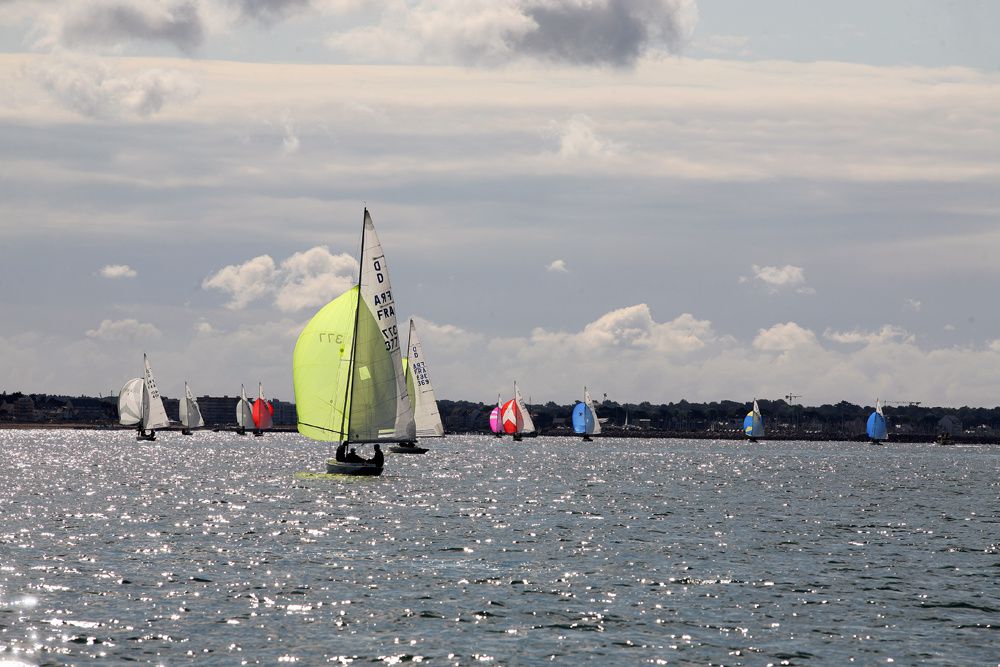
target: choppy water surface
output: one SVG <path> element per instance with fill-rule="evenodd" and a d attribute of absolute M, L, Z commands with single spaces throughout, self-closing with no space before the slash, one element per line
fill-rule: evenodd
<path fill-rule="evenodd" d="M 244 439 L 229 433 L 162 434 L 156 443 L 137 443 L 130 432 L 0 430 L 0 659 L 37 665 L 99 662 L 114 658 L 154 664 L 380 663 L 421 662 L 437 665 L 636 664 L 996 664 L 1000 653 L 1000 448 L 892 444 L 881 449 L 856 443 L 742 443 L 672 440 L 578 440 L 542 438 L 516 443 L 485 437 L 451 437 L 424 456 L 389 456 L 383 478 L 298 481 L 296 471 L 320 468 L 323 448 L 291 433 Z"/>

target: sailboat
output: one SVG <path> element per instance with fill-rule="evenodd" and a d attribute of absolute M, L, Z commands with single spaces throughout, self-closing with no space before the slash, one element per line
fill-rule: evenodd
<path fill-rule="evenodd" d="M 182 435 L 192 435 L 192 428 L 199 428 L 205 425 L 198 403 L 185 380 L 185 396 L 179 402 L 179 417 L 182 427 Z"/>
<path fill-rule="evenodd" d="M 586 387 L 584 387 L 584 395 L 583 400 L 577 403 L 574 407 L 572 414 L 572 422 L 575 433 L 583 435 L 583 441 L 592 441 L 591 436 L 601 434 L 601 427 L 596 415 L 594 403 Z"/>
<path fill-rule="evenodd" d="M 515 441 L 520 441 L 525 435 L 529 436 L 535 434 L 535 428 L 515 380 L 514 385 L 514 398 L 504 404 L 501 408 L 501 418 L 504 432 L 512 435 Z"/>
<path fill-rule="evenodd" d="M 327 474 L 381 475 L 383 467 L 379 443 L 415 442 L 416 430 L 403 373 L 395 307 L 386 261 L 369 212 L 365 209 L 362 235 L 359 284 L 327 304 L 313 317 L 300 334 L 293 353 L 293 376 L 299 433 L 319 441 L 341 443 L 335 459 L 326 460 Z M 346 453 L 351 444 L 364 445 L 375 444 L 376 455 L 369 461 Z"/>
<path fill-rule="evenodd" d="M 502 414 L 502 403 L 499 393 L 498 395 L 496 407 L 494 407 L 489 416 L 490 429 L 497 438 L 502 438 L 504 433 L 501 414 Z"/>
<path fill-rule="evenodd" d="M 758 438 L 763 437 L 764 431 L 762 416 L 756 398 L 753 401 L 752 410 L 746 415 L 743 425 L 744 434 L 751 443 L 756 443 Z"/>
<path fill-rule="evenodd" d="M 236 420 L 237 426 L 236 433 L 239 435 L 246 435 L 246 428 L 254 424 L 253 410 L 245 391 L 245 386 L 241 384 L 241 396 L 236 406 Z"/>
<path fill-rule="evenodd" d="M 168 427 L 169 422 L 147 357 L 144 353 L 144 377 L 131 379 L 121 389 L 118 402 L 119 420 L 122 425 L 137 427 L 137 440 L 155 441 L 155 429 Z"/>
<path fill-rule="evenodd" d="M 879 445 L 884 441 L 888 439 L 887 425 L 883 412 L 882 405 L 877 397 L 875 406 L 875 410 L 869 417 L 867 423 L 867 435 L 872 445 Z"/>
<path fill-rule="evenodd" d="M 427 438 L 444 437 L 444 430 L 427 367 L 426 357 L 423 352 L 414 321 L 410 319 L 409 324 L 407 356 L 402 359 L 406 383 L 407 393 L 410 400 L 417 438 Z M 425 453 L 427 449 L 418 446 L 414 443 L 391 446 L 391 451 L 398 453 Z"/>
<path fill-rule="evenodd" d="M 263 435 L 263 431 L 271 428 L 273 419 L 273 406 L 265 398 L 263 390 L 262 383 L 259 383 L 259 391 L 258 398 L 253 402 L 251 411 L 254 428 L 253 435 L 258 437 Z"/>

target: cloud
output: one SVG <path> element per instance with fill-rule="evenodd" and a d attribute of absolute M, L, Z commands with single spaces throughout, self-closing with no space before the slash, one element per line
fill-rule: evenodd
<path fill-rule="evenodd" d="M 766 329 L 760 329 L 752 344 L 755 349 L 773 352 L 785 352 L 805 347 L 811 347 L 817 345 L 816 335 L 811 331 L 802 327 L 796 323 L 791 321 L 786 323 L 776 324 Z"/>
<path fill-rule="evenodd" d="M 241 16 L 254 20 L 264 25 L 272 25 L 282 21 L 296 14 L 306 11 L 312 7 L 310 0 L 231 0 L 239 9 Z"/>
<path fill-rule="evenodd" d="M 241 264 L 227 266 L 205 279 L 202 284 L 202 289 L 215 289 L 228 293 L 231 297 L 226 307 L 232 309 L 242 309 L 254 301 L 274 291 L 274 283 L 276 275 L 276 267 L 273 259 L 268 255 L 260 255 Z"/>
<path fill-rule="evenodd" d="M 569 271 L 564 260 L 560 259 L 556 259 L 546 266 L 546 270 L 549 272 L 562 273 L 568 273 Z"/>
<path fill-rule="evenodd" d="M 911 343 L 915 342 L 915 337 L 900 327 L 885 324 L 880 330 L 873 332 L 858 330 L 843 332 L 828 330 L 824 332 L 824 337 L 835 342 L 844 344 L 861 343 L 870 345 L 878 343 L 899 342 Z"/>
<path fill-rule="evenodd" d="M 137 276 L 137 272 L 128 265 L 106 265 L 100 269 L 99 274 L 103 277 L 111 279 L 128 278 L 133 278 Z"/>
<path fill-rule="evenodd" d="M 326 246 L 319 246 L 294 254 L 277 265 L 269 255 L 262 255 L 237 265 L 229 265 L 206 278 L 202 284 L 203 289 L 216 289 L 229 294 L 230 299 L 225 307 L 236 310 L 244 308 L 253 302 L 267 296 L 274 296 L 273 304 L 283 311 L 290 312 L 324 304 L 354 284 L 358 267 L 356 259 L 345 253 L 337 255 L 331 254 Z"/>
<path fill-rule="evenodd" d="M 193 1 L 163 2 L 141 2 L 115 1 L 73 3 L 57 20 L 54 33 L 50 40 L 55 39 L 59 44 L 73 48 L 80 47 L 113 47 L 133 41 L 158 41 L 172 44 L 182 51 L 189 52 L 200 45 L 204 38 L 204 28 L 198 9 L 197 3 Z"/>
<path fill-rule="evenodd" d="M 46 61 L 41 65 L 30 70 L 36 80 L 60 105 L 83 116 L 100 117 L 128 114 L 147 116 L 158 113 L 169 103 L 181 103 L 195 98 L 200 93 L 198 86 L 188 77 L 175 70 L 150 69 L 131 75 L 113 73 L 103 62 L 87 59 L 58 59 Z"/>
<path fill-rule="evenodd" d="M 498 65 L 525 59 L 577 66 L 632 67 L 641 56 L 657 49 L 677 53 L 690 38 L 698 19 L 697 4 L 692 0 L 418 0 L 407 5 L 393 2 L 383 3 L 378 24 L 366 24 L 332 35 L 327 43 L 357 59 L 411 61 L 416 59 L 477 65 Z"/>
<path fill-rule="evenodd" d="M 774 266 L 760 266 L 755 264 L 751 266 L 753 273 L 753 280 L 765 285 L 769 293 L 776 293 L 782 290 L 794 288 L 795 292 L 802 294 L 815 294 L 815 290 L 805 284 L 804 268 L 791 265 L 786 265 L 782 267 Z M 750 282 L 750 278 L 741 275 L 738 282 L 744 284 Z"/>
<path fill-rule="evenodd" d="M 615 154 L 619 147 L 613 142 L 600 137 L 595 131 L 595 125 L 590 118 L 582 114 L 576 114 L 558 129 L 559 137 L 559 157 L 569 161 L 592 158 L 604 158 Z"/>
<path fill-rule="evenodd" d="M 111 342 L 130 342 L 140 339 L 159 339 L 162 334 L 153 324 L 141 323 L 134 319 L 112 320 L 106 319 L 101 322 L 98 328 L 86 331 L 86 337 Z"/>
<path fill-rule="evenodd" d="M 510 37 L 512 49 L 516 52 L 555 62 L 589 65 L 631 66 L 652 43 L 658 43 L 671 52 L 678 52 L 690 37 L 698 18 L 696 4 L 691 0 L 551 0 L 526 3 L 522 10 L 534 24 L 534 28 Z"/>
<path fill-rule="evenodd" d="M 904 308 L 914 312 L 920 312 L 922 308 L 922 302 L 918 300 L 910 298 L 905 299 Z"/>

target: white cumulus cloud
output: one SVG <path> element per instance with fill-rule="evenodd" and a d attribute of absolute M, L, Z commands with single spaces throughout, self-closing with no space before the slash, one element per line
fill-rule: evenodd
<path fill-rule="evenodd" d="M 85 335 L 90 338 L 106 341 L 121 342 L 128 342 L 143 339 L 155 339 L 160 338 L 162 334 L 154 325 L 140 322 L 134 319 L 113 320 L 105 319 L 96 329 L 88 330 Z"/>
<path fill-rule="evenodd" d="M 546 270 L 550 272 L 563 273 L 568 273 L 569 271 L 565 261 L 561 259 L 556 259 L 546 266 Z"/>
<path fill-rule="evenodd" d="M 751 267 L 753 274 L 752 280 L 759 284 L 763 284 L 769 292 L 774 293 L 787 289 L 794 289 L 797 293 L 806 294 L 814 294 L 816 290 L 806 285 L 804 268 L 791 265 L 779 266 L 760 266 L 755 264 Z M 743 283 L 750 282 L 751 278 L 741 276 L 738 282 Z"/>
<path fill-rule="evenodd" d="M 272 257 L 264 254 L 240 264 L 227 266 L 206 278 L 201 285 L 205 289 L 216 289 L 228 294 L 230 299 L 226 306 L 231 309 L 241 309 L 253 302 L 266 297 L 273 297 L 273 304 L 283 311 L 290 312 L 321 305 L 350 288 L 356 279 L 358 265 L 356 259 L 345 253 L 333 256 L 326 246 L 317 246 L 306 251 L 295 253 L 277 265 Z"/>
<path fill-rule="evenodd" d="M 133 278 L 137 276 L 137 272 L 128 265 L 106 265 L 100 269 L 99 274 L 103 277 L 111 279 L 129 278 Z"/>

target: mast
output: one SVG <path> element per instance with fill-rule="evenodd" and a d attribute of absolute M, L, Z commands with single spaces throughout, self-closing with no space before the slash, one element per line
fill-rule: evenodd
<path fill-rule="evenodd" d="M 364 207 L 361 242 L 359 257 L 359 268 L 358 289 L 351 348 L 348 370 L 348 379 L 345 397 L 345 408 L 342 414 L 341 433 L 344 437 L 343 442 L 349 441 L 349 435 L 345 427 L 349 428 L 348 412 L 353 404 L 353 390 L 354 386 L 353 379 L 360 309 L 362 294 L 361 286 L 364 263 L 365 233 L 365 220 L 368 214 L 367 207 Z"/>

